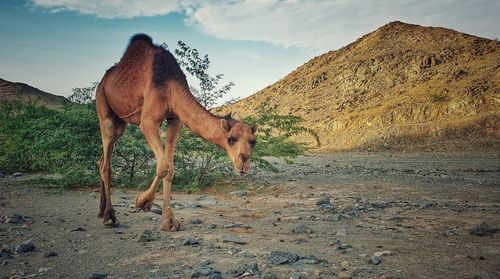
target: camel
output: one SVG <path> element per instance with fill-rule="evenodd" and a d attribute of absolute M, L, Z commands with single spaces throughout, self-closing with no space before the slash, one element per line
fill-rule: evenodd
<path fill-rule="evenodd" d="M 157 163 L 155 176 L 148 190 L 138 193 L 135 202 L 136 207 L 148 212 L 153 204 L 157 187 L 163 181 L 163 204 L 161 229 L 166 231 L 182 229 L 182 224 L 175 218 L 170 205 L 172 180 L 174 171 L 173 159 L 174 151 L 182 126 L 186 125 L 195 133 L 204 139 L 215 144 L 226 151 L 232 162 L 234 170 L 239 175 L 249 172 L 251 152 L 256 142 L 255 137 L 256 127 L 233 119 L 229 116 L 223 117 L 215 116 L 204 108 L 191 93 L 185 76 L 173 55 L 167 50 L 154 44 L 149 36 L 141 33 L 133 36 L 119 63 L 107 70 L 96 90 L 96 106 L 102 139 L 102 155 L 98 165 L 101 179 L 101 197 L 98 217 L 103 219 L 104 224 L 114 226 L 119 225 L 111 200 L 110 184 L 111 172 L 111 157 L 115 143 L 125 131 L 128 124 L 138 125 L 154 154 Z M 162 147 L 160 139 L 160 126 L 165 119 L 168 124 L 165 139 L 165 148 Z"/>

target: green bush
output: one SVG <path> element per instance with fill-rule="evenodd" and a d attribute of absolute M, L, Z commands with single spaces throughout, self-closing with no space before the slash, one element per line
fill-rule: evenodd
<path fill-rule="evenodd" d="M 99 181 L 98 162 L 101 155 L 101 140 L 94 99 L 97 82 L 85 88 L 75 88 L 69 98 L 73 103 L 60 110 L 54 110 L 28 103 L 2 103 L 0 107 L 0 170 L 7 172 L 39 172 L 57 174 L 59 178 L 53 182 L 64 186 L 77 185 L 97 185 Z M 225 152 L 214 144 L 206 142 L 187 128 L 182 128 L 174 158 L 175 172 L 173 181 L 175 189 L 195 190 L 213 185 L 219 179 L 233 175 L 231 164 Z M 258 110 L 254 116 L 245 121 L 258 124 L 257 143 L 252 155 L 253 169 L 277 170 L 263 158 L 267 156 L 279 157 L 289 162 L 307 149 L 306 145 L 294 143 L 290 137 L 299 133 L 309 133 L 319 141 L 316 134 L 309 129 L 300 126 L 301 118 L 294 116 L 282 116 L 274 114 L 271 109 L 263 105 Z M 140 187 L 148 187 L 154 175 L 155 167 L 154 157 L 142 133 L 137 126 L 129 125 L 126 132 L 116 144 L 112 159 L 113 185 Z M 234 84 L 230 83 L 220 86 L 223 75 L 210 76 L 208 70 L 210 63 L 207 55 L 200 57 L 199 52 L 179 41 L 179 48 L 176 52 L 180 65 L 200 81 L 197 88 L 191 86 L 191 91 L 205 107 L 210 108 L 216 105 Z"/>

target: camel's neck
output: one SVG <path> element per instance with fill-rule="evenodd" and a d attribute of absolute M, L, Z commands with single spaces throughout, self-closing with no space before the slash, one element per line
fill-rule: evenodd
<path fill-rule="evenodd" d="M 191 93 L 186 86 L 179 86 L 177 92 L 173 96 L 173 107 L 172 109 L 179 118 L 181 122 L 188 126 L 192 131 L 206 140 L 224 148 L 227 141 L 225 134 L 220 122 L 220 118 L 212 114 L 203 107 Z"/>

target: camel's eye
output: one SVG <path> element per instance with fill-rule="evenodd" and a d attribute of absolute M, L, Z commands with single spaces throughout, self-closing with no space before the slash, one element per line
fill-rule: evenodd
<path fill-rule="evenodd" d="M 232 145 L 236 143 L 236 139 L 233 137 L 229 137 L 228 140 L 227 139 L 229 145 Z"/>
<path fill-rule="evenodd" d="M 248 143 L 250 144 L 252 148 L 256 145 L 256 140 L 252 140 Z"/>

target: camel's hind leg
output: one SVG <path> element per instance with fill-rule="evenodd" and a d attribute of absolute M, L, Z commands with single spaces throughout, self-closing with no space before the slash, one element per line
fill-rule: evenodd
<path fill-rule="evenodd" d="M 111 158 L 114 145 L 116 141 L 124 132 L 126 128 L 126 123 L 114 114 L 108 105 L 102 90 L 98 89 L 96 96 L 96 103 L 100 126 L 103 152 L 99 164 L 99 171 L 101 178 L 101 190 L 100 211 L 98 215 L 99 218 L 104 218 L 103 223 L 107 223 L 111 221 L 110 225 L 115 226 L 119 224 L 115 214 L 115 211 L 112 205 L 111 200 L 110 184 L 111 176 Z"/>

